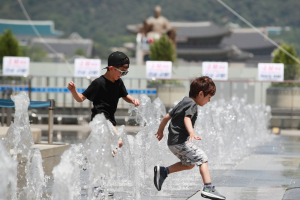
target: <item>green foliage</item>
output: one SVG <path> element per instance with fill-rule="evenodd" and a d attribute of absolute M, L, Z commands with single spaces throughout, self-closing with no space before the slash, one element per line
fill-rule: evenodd
<path fill-rule="evenodd" d="M 10 29 L 5 31 L 4 32 L 0 37 L 0 57 L 1 65 L 4 56 L 22 56 L 21 50 L 19 45 L 18 41 L 12 33 Z"/>
<path fill-rule="evenodd" d="M 47 58 L 47 52 L 43 49 L 40 47 L 29 47 L 23 46 L 25 47 L 21 47 L 21 49 L 23 56 L 30 57 L 30 61 L 41 62 L 41 61 L 45 61 Z"/>
<path fill-rule="evenodd" d="M 296 61 L 289 56 L 285 53 L 279 49 L 276 49 L 274 53 L 273 62 L 276 63 L 283 63 L 284 65 L 284 80 L 295 80 L 299 78 L 300 68 L 300 66 L 297 61 Z M 280 46 L 292 55 L 297 58 L 297 54 L 295 50 L 293 45 L 287 46 L 289 45 L 283 44 Z M 272 86 L 277 87 L 299 87 L 300 85 L 300 84 L 288 83 L 273 83 Z"/>
<path fill-rule="evenodd" d="M 154 41 L 154 43 L 150 45 L 150 54 L 149 56 L 151 60 L 158 61 L 170 61 L 174 63 L 177 59 L 177 55 L 176 54 L 174 45 L 166 35 L 162 35 L 159 39 Z M 166 80 L 159 80 L 150 82 L 148 83 L 154 85 L 167 84 L 171 84 L 182 85 L 182 83 L 178 81 Z"/>
<path fill-rule="evenodd" d="M 175 48 L 173 44 L 166 35 L 162 35 L 159 39 L 154 41 L 154 43 L 150 45 L 150 54 L 149 56 L 151 60 L 158 61 L 170 61 L 175 62 L 176 60 L 176 55 Z"/>
<path fill-rule="evenodd" d="M 79 48 L 75 50 L 74 53 L 76 55 L 85 56 L 86 55 L 85 51 L 81 48 Z"/>
<path fill-rule="evenodd" d="M 53 20 L 55 24 L 55 28 L 64 32 L 66 37 L 73 32 L 78 32 L 83 38 L 91 38 L 98 44 L 95 51 L 100 58 L 107 59 L 110 47 L 121 47 L 124 41 L 128 39 L 131 43 L 135 41 L 135 37 L 126 31 L 126 25 L 140 23 L 148 17 L 153 15 L 154 7 L 159 4 L 162 8 L 162 15 L 171 21 L 211 21 L 220 25 L 224 25 L 229 22 L 237 23 L 244 27 L 248 27 L 219 3 L 214 1 L 174 0 L 147 1 L 129 0 L 120 0 L 83 1 L 77 0 L 68 1 L 60 0 L 44 1 L 36 0 L 22 1 L 32 20 Z M 263 0 L 265 1 L 249 0 L 238 1 L 234 0 L 223 1 L 254 25 L 259 27 L 268 26 L 285 26 L 300 27 L 300 14 L 299 10 L 300 4 L 300 0 L 290 0 L 286 1 L 278 0 Z M 24 14 L 20 11 L 20 7 L 16 1 L 8 0 L 1 0 L 0 15 L 0 19 L 25 19 Z M 286 32 L 284 36 L 275 36 L 287 43 L 294 43 L 297 51 L 300 52 L 299 32 Z"/>
<path fill-rule="evenodd" d="M 276 41 L 280 42 L 281 44 L 285 43 L 289 44 L 293 44 L 296 51 L 299 56 L 300 54 L 300 41 L 299 43 L 300 28 L 298 27 L 292 27 L 294 28 L 287 27 L 282 30 L 280 35 L 270 35 L 270 37 Z M 284 30 L 287 29 L 289 30 Z"/>

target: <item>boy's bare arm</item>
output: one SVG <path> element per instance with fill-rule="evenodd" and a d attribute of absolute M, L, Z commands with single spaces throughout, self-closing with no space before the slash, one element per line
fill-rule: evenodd
<path fill-rule="evenodd" d="M 184 119 L 184 123 L 187 130 L 190 136 L 189 141 L 193 142 L 193 139 L 200 140 L 201 140 L 201 138 L 195 134 L 192 124 L 191 118 L 190 116 L 186 116 Z"/>
<path fill-rule="evenodd" d="M 140 104 L 140 103 L 139 99 L 135 99 L 130 95 L 125 96 L 127 97 L 122 97 L 127 103 L 131 103 L 135 105 L 135 107 L 139 106 Z"/>
<path fill-rule="evenodd" d="M 77 92 L 76 89 L 75 83 L 71 81 L 70 83 L 69 81 L 67 88 L 71 91 L 72 95 L 77 102 L 83 102 L 86 98 L 85 96 L 80 93 Z"/>
<path fill-rule="evenodd" d="M 161 122 L 158 130 L 156 134 L 155 134 L 157 139 L 160 141 L 163 137 L 163 132 L 165 127 L 168 122 L 172 117 L 168 114 L 166 115 L 165 115 Z"/>

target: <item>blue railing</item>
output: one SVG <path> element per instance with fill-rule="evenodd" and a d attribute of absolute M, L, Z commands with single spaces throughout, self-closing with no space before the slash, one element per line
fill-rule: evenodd
<path fill-rule="evenodd" d="M 44 93 L 44 92 L 49 93 L 67 93 L 71 92 L 66 88 L 52 87 L 32 87 L 31 90 L 31 92 Z M 152 89 L 129 89 L 127 90 L 128 94 L 140 94 L 155 95 L 157 94 L 157 90 L 154 88 Z M 0 86 L 0 91 L 5 90 L 7 90 L 11 89 L 15 92 L 19 92 L 24 91 L 28 92 L 29 90 L 29 88 L 24 86 L 20 87 L 21 86 Z M 84 92 L 85 89 L 83 88 L 77 88 L 77 91 L 80 93 Z"/>
<path fill-rule="evenodd" d="M 34 108 L 49 107 L 50 107 L 50 101 L 30 101 L 30 103 L 29 107 Z M 15 107 L 15 105 L 13 101 L 9 99 L 0 99 L 0 107 Z"/>

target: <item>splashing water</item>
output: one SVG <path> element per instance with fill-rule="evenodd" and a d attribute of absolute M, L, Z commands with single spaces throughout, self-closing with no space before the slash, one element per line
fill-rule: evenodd
<path fill-rule="evenodd" d="M 21 93 L 15 96 L 11 96 L 11 99 L 14 101 L 15 105 L 15 111 L 14 122 L 12 122 L 8 130 L 4 139 L 5 147 L 6 145 L 7 150 L 12 152 L 14 161 L 15 160 L 17 160 L 17 155 L 21 155 L 21 157 L 25 159 L 29 157 L 33 148 L 34 143 L 30 128 L 28 111 L 28 107 L 30 103 L 29 97 L 28 97 L 27 93 L 23 92 L 21 92 Z"/>
<path fill-rule="evenodd" d="M 3 144 L 2 140 L 0 140 L 0 188 L 0 195 L 1 199 L 7 199 L 16 200 L 17 198 L 16 192 L 17 186 L 17 162 L 13 160 L 9 154 L 7 154 L 7 152 Z"/>
<path fill-rule="evenodd" d="M 25 199 L 36 200 L 42 198 L 42 187 L 46 185 L 42 164 L 42 159 L 41 154 L 39 149 L 34 150 L 33 145 L 34 145 L 33 138 L 30 128 L 28 112 L 28 107 L 30 102 L 27 93 L 22 92 L 17 95 L 11 97 L 15 104 L 15 111 L 14 122 L 10 126 L 3 141 L 7 155 L 11 155 L 13 160 L 17 162 L 17 176 L 13 181 L 10 177 L 11 187 L 12 189 L 10 193 L 11 198 Z M 3 169 L 5 173 L 11 174 L 12 172 Z M 14 189 L 15 185 L 15 180 L 17 180 L 17 190 Z M 4 165 L 1 160 L 0 165 Z M 12 166 L 11 170 L 15 169 Z"/>
<path fill-rule="evenodd" d="M 260 143 L 268 137 L 268 133 L 267 126 L 271 117 L 271 107 L 260 104 L 246 105 L 243 99 L 232 98 L 230 102 L 222 100 L 213 103 L 209 103 L 203 107 L 198 106 L 198 117 L 195 126 L 195 133 L 201 137 L 202 141 L 195 141 L 194 144 L 204 151 L 209 156 L 209 165 L 210 169 L 217 169 L 229 167 L 234 165 L 235 160 L 240 158 L 249 152 L 250 148 Z M 138 184 L 139 192 L 143 197 L 135 195 L 136 199 L 144 199 L 144 197 L 156 195 L 158 193 L 153 185 L 153 167 L 158 164 L 164 166 L 169 166 L 179 161 L 167 148 L 168 124 L 165 128 L 163 138 L 159 143 L 154 135 L 158 129 L 160 120 L 156 120 L 164 114 L 158 109 L 149 109 L 155 106 L 159 108 L 164 106 L 158 98 L 151 104 L 145 96 L 141 96 L 141 104 L 145 106 L 142 108 L 130 108 L 130 112 L 135 111 L 137 114 L 137 120 L 140 124 L 145 125 L 135 138 L 132 145 L 136 148 L 134 157 L 140 157 L 139 161 L 135 163 L 134 173 L 139 177 L 137 184 Z M 202 181 L 200 176 L 194 176 L 200 173 L 196 167 L 194 169 L 180 172 L 170 175 L 172 181 L 165 181 L 161 195 L 167 195 L 178 191 L 194 189 L 200 189 Z"/>
<path fill-rule="evenodd" d="M 46 180 L 45 180 L 43 168 L 42 163 L 42 157 L 41 153 L 39 149 L 35 149 L 32 158 L 32 162 L 27 162 L 31 165 L 27 168 L 29 169 L 26 174 L 26 178 L 27 182 L 26 190 L 30 192 L 27 192 L 27 200 L 32 200 L 39 199 L 42 197 L 43 187 L 47 186 L 46 185 Z"/>
<path fill-rule="evenodd" d="M 80 173 L 84 165 L 84 157 L 85 155 L 82 143 L 77 145 L 71 145 L 70 149 L 64 152 L 61 158 L 61 162 L 56 166 L 54 168 L 52 172 L 55 181 L 54 182 L 52 192 L 52 200 L 65 200 L 69 199 L 80 200 L 81 198 L 81 184 Z"/>
<path fill-rule="evenodd" d="M 103 114 L 96 115 L 90 125 L 92 131 L 84 144 L 72 145 L 69 150 L 65 151 L 61 158 L 61 162 L 53 170 L 54 179 L 51 199 L 108 199 L 110 191 L 114 192 L 113 200 L 126 200 L 155 199 L 158 193 L 153 184 L 153 167 L 157 165 L 168 166 L 180 161 L 169 150 L 167 145 L 168 129 L 168 123 L 165 128 L 163 139 L 159 142 L 154 135 L 157 131 L 162 118 L 167 112 L 159 97 L 152 102 L 148 96 L 140 95 L 140 107 L 130 107 L 129 114 L 136 113 L 136 119 L 142 129 L 135 135 L 126 135 L 124 125 L 118 129 L 119 137 L 115 132 L 110 122 L 106 120 Z M 221 100 L 198 107 L 198 117 L 194 128 L 196 133 L 203 140 L 193 142 L 209 156 L 209 167 L 213 175 L 213 169 L 225 169 L 235 164 L 235 160 L 240 158 L 246 154 L 255 146 L 268 137 L 267 125 L 271 117 L 271 108 L 262 104 L 246 105 L 243 99 L 232 98 L 229 102 Z M 186 190 L 199 190 L 203 182 L 196 167 L 193 169 L 172 174 L 165 182 L 159 196 L 165 196 L 174 195 L 182 193 Z M 31 172 L 27 174 L 27 189 L 31 188 L 35 195 L 27 195 L 27 199 L 37 199 L 41 196 L 40 187 L 45 184 L 41 167 L 41 158 L 39 153 L 35 151 L 31 164 L 26 167 Z M 10 148 L 18 150 L 13 152 L 20 152 L 18 144 L 6 141 Z M 120 136 L 124 144 L 122 148 L 118 148 L 118 140 Z M 16 127 L 10 133 L 20 130 Z M 98 192 L 96 196 L 94 188 L 98 188 Z M 18 126 L 27 126 L 26 122 Z M 15 138 L 15 142 L 23 140 Z M 23 121 L 27 117 L 25 112 Z"/>

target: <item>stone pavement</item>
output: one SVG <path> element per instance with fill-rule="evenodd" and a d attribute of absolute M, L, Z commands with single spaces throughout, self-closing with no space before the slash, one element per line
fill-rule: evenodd
<path fill-rule="evenodd" d="M 220 193 L 227 197 L 226 200 L 300 200 L 300 131 L 296 130 L 291 131 L 287 130 L 281 130 L 279 135 L 269 135 L 273 139 L 259 145 L 249 154 L 242 159 L 237 161 L 235 165 L 226 170 L 221 170 L 215 169 L 211 171 L 212 178 L 212 182 Z M 177 191 L 171 195 L 167 195 L 159 192 L 156 196 L 151 196 L 146 199 L 165 200 L 170 199 L 179 200 L 183 200 L 187 199 L 192 200 L 205 199 L 200 196 L 200 191 Z M 68 125 L 57 125 L 53 130 L 70 131 L 83 131 L 81 130 L 89 131 L 89 126 Z M 130 134 L 130 132 L 135 133 L 139 131 L 139 127 L 134 127 L 126 126 L 126 132 Z M 48 128 L 41 125 L 34 125 L 34 127 L 41 128 L 42 130 Z"/>
<path fill-rule="evenodd" d="M 230 170 L 212 170 L 212 181 L 218 191 L 225 196 L 227 200 L 300 200 L 300 136 L 299 132 L 295 134 L 295 131 L 291 132 L 286 131 L 283 135 L 276 136 L 270 141 L 260 145 L 255 148 L 254 151 L 243 159 Z M 200 190 L 188 198 L 190 200 L 203 199 L 200 194 Z"/>

